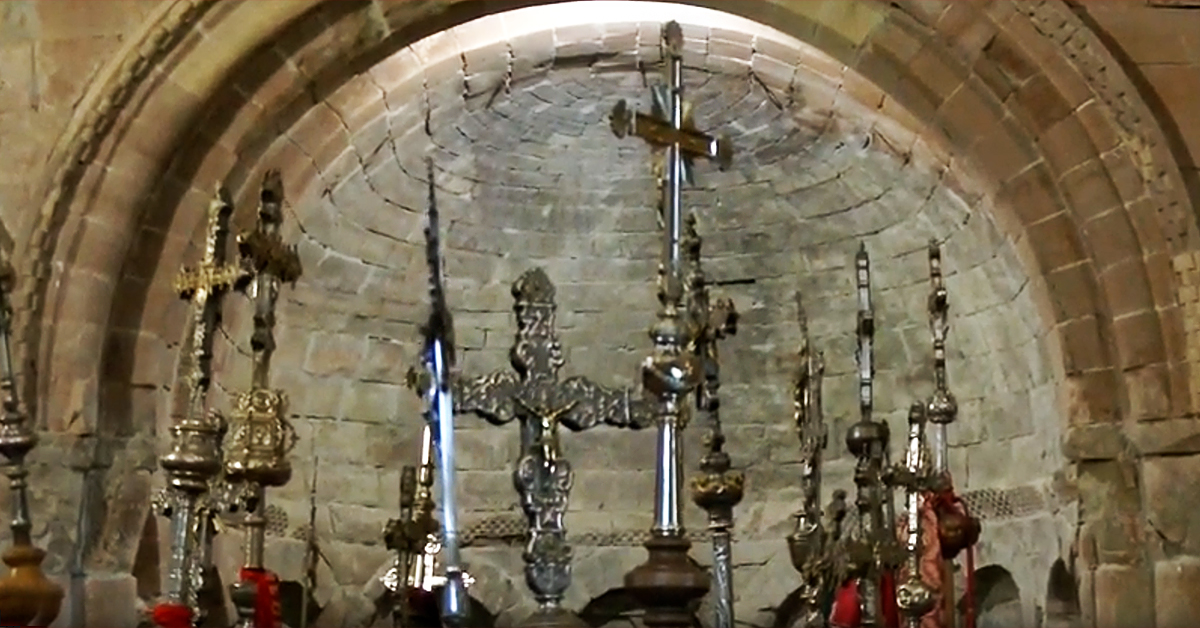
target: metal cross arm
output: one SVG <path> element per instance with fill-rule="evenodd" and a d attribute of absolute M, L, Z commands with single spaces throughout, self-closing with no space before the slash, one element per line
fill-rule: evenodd
<path fill-rule="evenodd" d="M 732 163 L 734 152 L 731 140 L 725 135 L 714 137 L 699 131 L 690 115 L 685 117 L 682 128 L 676 130 L 660 109 L 658 94 L 660 90 L 656 90 L 654 104 L 651 115 L 631 111 L 626 101 L 621 99 L 614 107 L 610 116 L 611 129 L 618 138 L 633 135 L 641 138 L 656 148 L 664 148 L 677 142 L 685 159 L 699 157 L 714 161 L 721 170 L 727 170 Z"/>

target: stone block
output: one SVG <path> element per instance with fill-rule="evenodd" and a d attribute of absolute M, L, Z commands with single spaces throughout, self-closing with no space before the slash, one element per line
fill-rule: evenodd
<path fill-rule="evenodd" d="M 95 573 L 88 576 L 84 584 L 86 626 L 137 626 L 141 619 L 137 612 L 137 583 L 135 578 L 128 574 L 113 574 Z M 66 612 L 60 612 L 60 616 L 65 616 Z M 63 610 L 67 608 L 65 600 Z"/>
<path fill-rule="evenodd" d="M 1146 566 L 1102 565 L 1095 570 L 1093 575 L 1096 607 L 1095 625 L 1117 628 L 1132 628 L 1143 626 L 1154 625 L 1155 604 L 1150 571 Z"/>
<path fill-rule="evenodd" d="M 1145 459 L 1142 465 L 1147 521 L 1161 540 L 1165 553 L 1170 556 L 1183 552 L 1192 555 L 1200 555 L 1200 520 L 1195 516 L 1194 505 L 1200 501 L 1200 455 L 1187 456 L 1153 457 Z"/>
<path fill-rule="evenodd" d="M 1154 564 L 1155 625 L 1160 628 L 1183 628 L 1197 625 L 1200 620 L 1200 596 L 1196 595 L 1200 588 L 1200 560 L 1194 557 L 1180 557 Z"/>

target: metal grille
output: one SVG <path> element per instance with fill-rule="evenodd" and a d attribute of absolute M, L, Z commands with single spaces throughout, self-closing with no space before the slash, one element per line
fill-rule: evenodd
<path fill-rule="evenodd" d="M 962 498 L 972 515 L 982 520 L 991 519 L 1006 519 L 1027 516 L 1046 509 L 1047 505 L 1046 500 L 1041 491 L 1032 486 L 1023 486 L 1010 489 L 981 489 L 965 493 Z"/>
<path fill-rule="evenodd" d="M 264 517 L 266 521 L 266 526 L 265 530 L 267 535 L 284 537 L 287 536 L 288 518 L 286 513 L 280 506 L 273 504 L 268 504 L 264 512 Z"/>

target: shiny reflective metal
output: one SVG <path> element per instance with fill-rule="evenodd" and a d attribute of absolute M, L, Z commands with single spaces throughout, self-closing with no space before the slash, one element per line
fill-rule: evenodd
<path fill-rule="evenodd" d="M 694 331 L 691 352 L 697 358 L 703 375 L 696 389 L 696 410 L 708 416 L 711 425 L 704 441 L 708 449 L 701 460 L 699 474 L 691 480 L 692 500 L 707 512 L 713 552 L 712 580 L 714 616 L 712 622 L 713 628 L 732 628 L 734 624 L 732 546 L 733 510 L 744 496 L 745 477 L 741 471 L 732 469 L 731 458 L 723 449 L 725 438 L 722 432 L 719 411 L 720 366 L 717 342 L 736 333 L 739 314 L 730 299 L 711 300 L 701 262 L 702 240 L 697 231 L 695 214 L 689 214 L 685 225 L 683 246 L 686 272 L 684 298 Z"/>
<path fill-rule="evenodd" d="M 895 484 L 904 486 L 906 494 L 905 525 L 905 578 L 896 588 L 897 605 L 902 615 L 906 628 L 919 628 L 922 617 L 935 608 L 936 600 L 933 589 L 922 581 L 920 566 L 922 554 L 922 527 L 921 507 L 923 496 L 928 489 L 929 474 L 924 454 L 925 448 L 925 406 L 920 402 L 912 404 L 909 414 L 909 437 L 902 477 L 897 478 Z"/>
<path fill-rule="evenodd" d="M 282 486 L 291 479 L 292 469 L 288 456 L 296 444 L 297 436 L 287 417 L 288 396 L 281 390 L 270 388 L 271 361 L 276 345 L 274 334 L 276 304 L 281 283 L 294 283 L 302 274 L 300 259 L 294 247 L 284 243 L 281 236 L 283 193 L 281 176 L 278 170 L 271 170 L 264 175 L 255 229 L 239 236 L 238 246 L 243 265 L 252 275 L 250 292 L 254 305 L 251 345 L 253 361 L 250 388 L 236 396 L 223 446 L 225 481 L 244 487 L 239 500 L 245 514 L 243 521 L 246 537 L 244 568 L 262 570 L 266 522 L 266 488 Z M 243 582 L 234 586 L 233 596 L 239 616 L 238 627 L 252 625 L 253 618 L 244 614 L 253 608 L 235 602 L 254 599 L 248 582 Z"/>
<path fill-rule="evenodd" d="M 948 318 L 949 307 L 948 296 L 943 279 L 940 249 L 935 239 L 930 241 L 929 248 L 929 263 L 931 290 L 928 300 L 929 323 L 933 341 L 934 373 L 934 391 L 926 405 L 926 411 L 930 424 L 930 442 L 933 472 L 949 475 L 947 431 L 948 425 L 956 420 L 958 409 L 956 399 L 949 389 L 946 364 L 946 340 L 949 329 Z"/>
<path fill-rule="evenodd" d="M 654 418 L 654 405 L 633 395 L 631 390 L 607 388 L 580 376 L 559 380 L 559 372 L 566 363 L 556 329 L 556 288 L 542 269 L 534 267 L 521 275 L 512 287 L 517 325 L 516 339 L 509 356 L 515 372 L 507 371 L 471 378 L 454 378 L 455 412 L 475 414 L 498 426 L 520 420 L 522 451 L 513 473 L 514 484 L 529 523 L 529 534 L 524 553 L 526 582 L 539 604 L 539 610 L 522 625 L 583 626 L 582 621 L 562 607 L 561 601 L 570 583 L 572 550 L 567 543 L 564 522 L 573 476 L 569 461 L 563 457 L 559 442 L 560 426 L 578 433 L 602 425 L 637 429 L 650 424 Z M 420 389 L 428 384 L 419 377 L 413 377 L 409 385 Z"/>
<path fill-rule="evenodd" d="M 213 341 L 220 325 L 223 299 L 230 291 L 244 287 L 249 275 L 241 265 L 229 262 L 229 224 L 233 209 L 227 190 L 219 186 L 207 210 L 208 223 L 202 259 L 196 267 L 183 269 L 173 284 L 179 296 L 192 304 L 190 331 L 184 353 L 186 361 L 182 385 L 185 395 L 182 415 L 175 420 L 171 430 L 171 450 L 159 460 L 167 476 L 167 487 L 153 499 L 156 510 L 171 521 L 171 549 L 166 572 L 165 598 L 168 603 L 187 605 L 191 610 L 195 621 L 203 620 L 204 610 L 199 605 L 199 594 L 208 565 L 206 561 L 210 523 L 210 483 L 220 474 L 222 461 L 220 443 L 225 433 L 225 420 L 207 406 L 212 377 Z"/>
<path fill-rule="evenodd" d="M 384 584 L 395 594 L 393 608 L 394 626 L 405 627 L 415 625 L 411 604 L 413 591 L 430 592 L 446 583 L 446 578 L 438 573 L 442 566 L 439 561 L 441 549 L 440 525 L 433 515 L 436 505 L 432 496 L 435 468 L 434 452 L 435 448 L 433 430 L 428 423 L 422 428 L 422 441 L 419 466 L 406 466 L 402 469 L 400 493 L 400 518 L 389 520 L 384 532 L 386 546 L 397 553 L 396 563 L 384 578 Z M 474 580 L 464 571 L 464 585 L 467 589 Z"/>
<path fill-rule="evenodd" d="M 813 349 L 809 333 L 807 317 L 800 293 L 796 293 L 797 312 L 802 342 L 799 352 L 793 399 L 795 424 L 800 443 L 802 506 L 794 516 L 796 520 L 794 531 L 787 539 L 792 565 L 801 575 L 799 626 L 803 628 L 824 628 L 827 620 L 823 611 L 824 601 L 841 579 L 844 566 L 836 555 L 846 514 L 845 491 L 835 491 L 833 500 L 823 514 L 820 504 L 821 472 L 828 436 L 828 428 L 823 416 L 822 383 L 825 366 L 823 353 Z"/>
<path fill-rule="evenodd" d="M 427 159 L 428 209 L 428 222 L 425 232 L 431 303 L 430 316 L 422 331 L 424 338 L 422 356 L 428 377 L 428 384 L 424 392 L 427 405 L 426 420 L 433 430 L 433 441 L 437 455 L 437 467 L 441 478 L 442 534 L 442 552 L 446 580 L 441 603 L 442 623 L 451 628 L 463 628 L 470 622 L 470 606 L 460 554 L 458 515 L 456 497 L 455 426 L 454 421 L 455 407 L 450 375 L 455 364 L 455 353 L 452 317 L 447 304 L 440 246 L 440 231 L 435 191 L 437 187 L 432 159 Z"/>
<path fill-rule="evenodd" d="M 630 131 L 647 140 L 655 149 L 663 149 L 664 164 L 655 168 L 660 190 L 659 214 L 665 234 L 658 278 L 661 310 L 650 332 L 655 352 L 643 364 L 643 388 L 656 399 L 658 431 L 654 522 L 647 545 L 648 561 L 626 574 L 624 583 L 646 611 L 643 621 L 650 628 L 691 624 L 691 607 L 711 586 L 710 580 L 687 555 L 691 544 L 685 537 L 681 514 L 682 455 L 680 433 L 686 426 L 690 412 L 684 399 L 703 381 L 705 364 L 692 350 L 699 331 L 685 298 L 682 251 L 682 186 L 690 177 L 690 160 L 698 156 L 717 159 L 720 165 L 729 163 L 733 154 L 727 140 L 694 141 L 699 137 L 691 127 L 684 95 L 682 51 L 684 40 L 681 26 L 673 21 L 663 25 L 661 41 L 666 75 L 665 85 L 653 88 L 654 112 L 642 122 L 625 123 L 627 107 L 619 102 L 610 121 L 617 136 Z"/>
<path fill-rule="evenodd" d="M 874 376 L 873 343 L 875 327 L 875 315 L 871 295 L 870 264 L 865 245 L 861 245 L 856 257 L 856 282 L 858 298 L 857 334 L 858 346 L 856 354 L 858 364 L 860 420 L 849 429 L 846 436 L 847 447 L 856 460 L 854 479 L 857 494 L 855 503 L 858 514 L 858 529 L 844 544 L 849 574 L 855 579 L 861 611 L 861 627 L 866 628 L 878 626 L 881 619 L 880 586 L 882 574 L 900 565 L 905 557 L 894 532 L 895 515 L 889 516 L 891 490 L 885 475 L 889 468 L 887 454 L 890 433 L 887 424 L 873 419 L 873 380 Z"/>
<path fill-rule="evenodd" d="M 26 457 L 37 444 L 37 436 L 24 413 L 19 400 L 15 369 L 11 357 L 11 331 L 14 315 L 10 299 L 15 281 L 15 273 L 7 258 L 0 260 L 0 453 L 8 462 L 5 472 L 9 479 L 11 513 L 10 528 L 12 535 L 11 546 L 0 556 L 11 571 L 0 580 L 0 616 L 5 625 L 24 626 L 48 626 L 58 617 L 64 593 L 61 586 L 47 578 L 40 567 L 47 553 L 32 544 L 32 523 L 29 506 Z"/>

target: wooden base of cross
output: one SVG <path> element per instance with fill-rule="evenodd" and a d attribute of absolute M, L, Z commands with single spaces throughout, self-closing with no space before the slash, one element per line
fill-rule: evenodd
<path fill-rule="evenodd" d="M 11 570 L 0 583 L 0 620 L 6 626 L 48 626 L 58 615 L 64 595 L 63 589 L 56 583 L 46 578 L 40 567 L 47 553 L 27 541 L 15 542 L 0 557 Z"/>
<path fill-rule="evenodd" d="M 692 542 L 681 536 L 654 535 L 644 545 L 649 554 L 647 561 L 625 575 L 625 586 L 645 610 L 643 622 L 648 628 L 677 628 L 694 625 L 695 621 L 693 610 L 700 599 L 706 595 L 710 587 L 710 578 L 707 572 L 696 564 L 689 554 Z"/>

